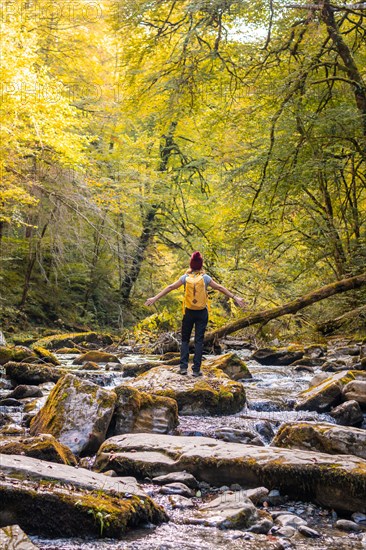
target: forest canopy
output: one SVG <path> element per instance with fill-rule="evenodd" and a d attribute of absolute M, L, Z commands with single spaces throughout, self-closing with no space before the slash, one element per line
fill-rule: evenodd
<path fill-rule="evenodd" d="M 20 2 L 3 2 L 0 16 L 2 33 L 0 163 L 0 325 L 6 328 L 29 323 L 68 328 L 101 326 L 121 330 L 152 314 L 143 305 L 145 299 L 185 272 L 192 250 L 203 252 L 206 270 L 218 281 L 246 298 L 250 311 L 278 306 L 319 287 L 364 273 L 366 264 L 366 4 L 323 1 L 163 0 Z M 363 289 L 335 297 L 298 316 L 297 322 L 304 326 L 324 322 L 365 304 Z M 181 297 L 178 291 L 163 299 L 158 308 L 161 324 L 174 328 L 179 319 Z M 214 295 L 212 326 L 217 327 L 241 315 L 232 304 Z"/>

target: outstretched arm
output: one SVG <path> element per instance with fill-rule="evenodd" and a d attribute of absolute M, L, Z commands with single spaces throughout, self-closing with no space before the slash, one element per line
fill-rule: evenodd
<path fill-rule="evenodd" d="M 175 282 L 171 284 L 166 287 L 159 293 L 155 296 L 147 299 L 145 303 L 146 306 L 150 306 L 152 305 L 163 296 L 176 289 L 183 285 L 182 281 L 180 279 Z"/>
<path fill-rule="evenodd" d="M 230 298 L 234 299 L 234 300 L 243 310 L 247 306 L 246 302 L 240 297 L 235 295 L 223 286 L 219 284 L 212 280 L 208 284 L 208 286 L 210 286 L 214 289 L 219 291 L 224 294 Z"/>

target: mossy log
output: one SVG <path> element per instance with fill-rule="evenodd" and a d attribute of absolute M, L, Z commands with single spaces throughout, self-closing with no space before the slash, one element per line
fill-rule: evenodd
<path fill-rule="evenodd" d="M 293 314 L 310 305 L 334 295 L 340 293 L 359 288 L 366 284 L 366 273 L 350 278 L 344 279 L 317 289 L 285 304 L 268 310 L 264 310 L 257 313 L 251 314 L 246 317 L 237 320 L 206 334 L 204 341 L 205 345 L 213 343 L 220 338 L 244 328 L 258 323 L 265 324 L 271 320 L 275 319 L 288 314 Z"/>

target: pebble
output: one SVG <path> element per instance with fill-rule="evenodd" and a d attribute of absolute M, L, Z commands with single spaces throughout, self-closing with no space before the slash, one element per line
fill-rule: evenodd
<path fill-rule="evenodd" d="M 306 521 L 302 518 L 299 517 L 294 514 L 285 514 L 287 513 L 279 515 L 276 519 L 276 523 L 284 527 L 288 527 L 288 526 L 293 528 L 298 529 L 298 527 L 302 525 L 306 525 Z"/>
<path fill-rule="evenodd" d="M 274 532 L 271 529 L 271 533 L 281 537 L 288 538 L 290 538 L 294 536 L 296 532 L 296 529 L 292 527 L 288 526 L 284 526 L 282 527 L 281 527 Z"/>
<path fill-rule="evenodd" d="M 152 479 L 153 483 L 156 483 L 160 485 L 164 485 L 172 483 L 182 483 L 192 489 L 198 488 L 198 482 L 196 478 L 192 474 L 185 472 L 173 472 L 165 475 L 157 476 Z"/>
<path fill-rule="evenodd" d="M 284 496 L 283 498 L 278 490 L 271 490 L 266 498 L 267 502 L 273 505 L 276 505 L 282 503 L 284 500 Z"/>
<path fill-rule="evenodd" d="M 298 528 L 298 532 L 303 535 L 309 538 L 318 538 L 321 536 L 316 530 L 312 529 L 306 525 L 300 525 Z"/>
<path fill-rule="evenodd" d="M 336 521 L 335 526 L 337 528 L 344 531 L 352 532 L 356 532 L 361 530 L 361 528 L 358 524 L 353 521 L 344 519 L 341 519 Z"/>
<path fill-rule="evenodd" d="M 170 495 L 169 497 L 169 501 L 172 506 L 173 509 L 180 509 L 193 508 L 194 506 L 193 502 L 190 499 L 180 495 Z"/>
<path fill-rule="evenodd" d="M 195 496 L 195 492 L 184 484 L 180 483 L 176 482 L 178 483 L 172 483 L 162 486 L 159 491 L 161 494 L 174 495 L 179 495 L 187 497 L 193 497 Z"/>
<path fill-rule="evenodd" d="M 363 524 L 365 523 L 366 525 L 366 514 L 365 514 L 358 512 L 354 512 L 351 517 L 354 522 Z"/>
<path fill-rule="evenodd" d="M 259 521 L 249 528 L 249 531 L 258 534 L 262 534 L 267 535 L 270 530 L 273 526 L 273 521 L 269 518 L 263 518 L 263 519 Z"/>

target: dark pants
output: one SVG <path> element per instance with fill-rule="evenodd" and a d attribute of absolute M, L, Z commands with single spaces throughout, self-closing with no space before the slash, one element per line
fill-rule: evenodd
<path fill-rule="evenodd" d="M 189 357 L 189 343 L 193 327 L 195 328 L 195 335 L 194 342 L 195 346 L 194 350 L 193 367 L 193 371 L 200 371 L 203 349 L 204 334 L 208 323 L 208 311 L 206 307 L 204 310 L 193 310 L 186 308 L 185 311 L 182 322 L 182 339 L 180 363 L 180 370 L 187 370 Z"/>

